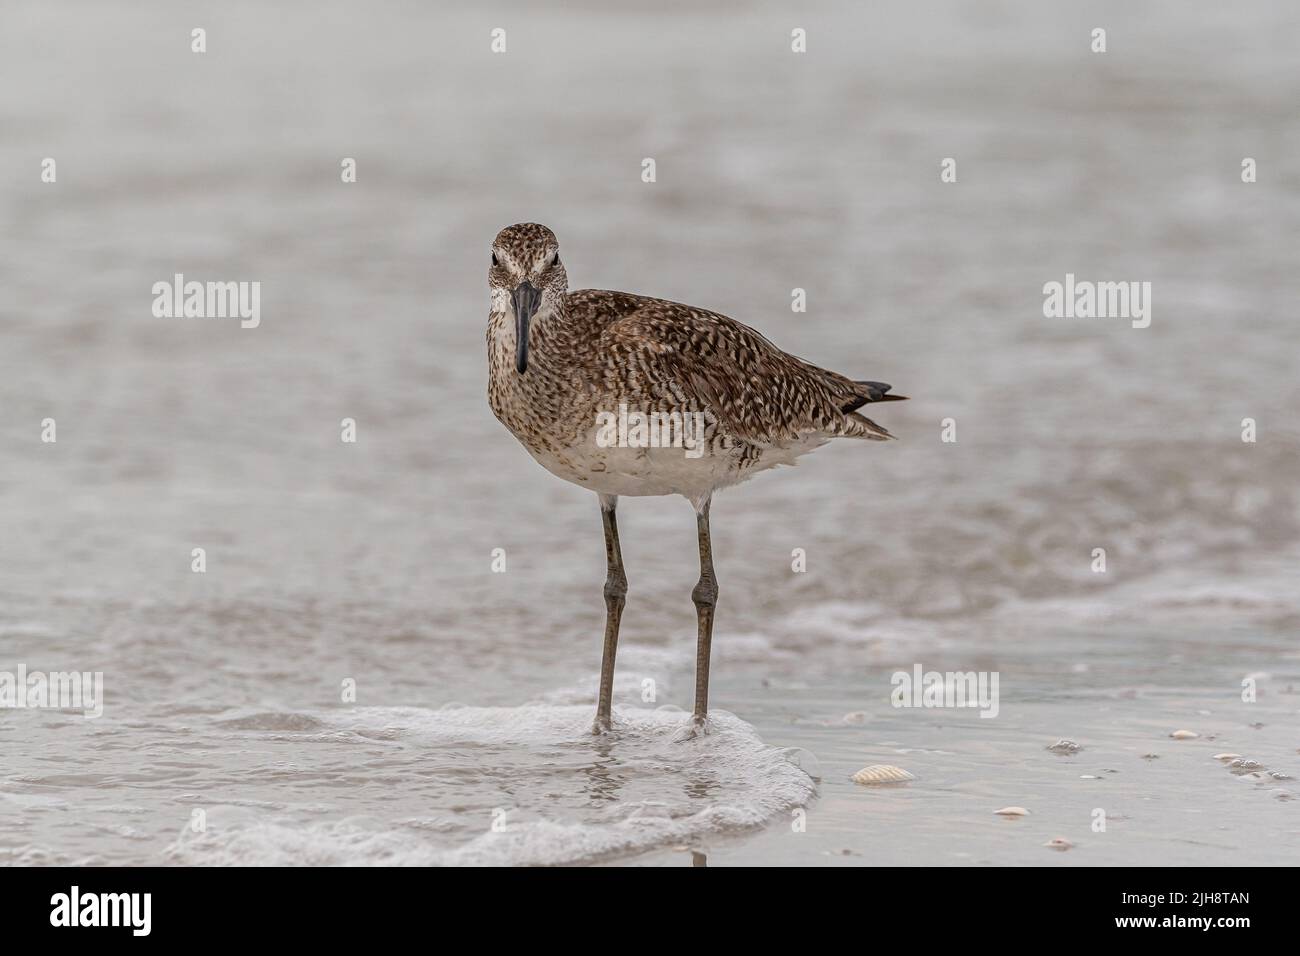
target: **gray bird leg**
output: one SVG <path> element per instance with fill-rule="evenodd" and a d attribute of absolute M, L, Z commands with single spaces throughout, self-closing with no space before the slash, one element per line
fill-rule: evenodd
<path fill-rule="evenodd" d="M 698 627 L 696 669 L 696 683 L 693 722 L 697 729 L 705 729 L 707 717 L 711 640 L 718 589 L 712 561 L 709 521 L 710 498 L 706 498 L 697 508 L 697 525 L 701 574 L 692 594 L 692 600 L 696 607 Z"/>
<path fill-rule="evenodd" d="M 604 597 L 607 611 L 597 713 L 592 732 L 599 734 L 611 729 L 611 712 L 614 670 L 619 628 L 627 587 L 627 580 L 623 568 L 616 521 L 617 496 L 600 495 L 600 500 L 607 560 L 607 577 L 604 587 Z"/>

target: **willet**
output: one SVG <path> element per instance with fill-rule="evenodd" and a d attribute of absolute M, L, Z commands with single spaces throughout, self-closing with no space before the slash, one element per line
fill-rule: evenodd
<path fill-rule="evenodd" d="M 869 403 L 903 399 L 883 383 L 852 380 L 781 351 L 758 332 L 724 315 L 659 299 L 611 291 L 570 291 L 554 233 L 542 224 L 524 223 L 504 228 L 493 241 L 489 277 L 492 299 L 487 334 L 490 406 L 496 416 L 549 472 L 599 494 L 607 558 L 606 621 L 595 733 L 609 730 L 617 638 L 627 587 L 618 538 L 616 510 L 618 496 L 681 495 L 691 501 L 697 516 L 700 576 L 691 596 L 697 611 L 696 687 L 691 732 L 706 730 L 710 650 L 718 588 L 711 555 L 709 515 L 712 493 L 777 465 L 788 464 L 834 437 L 885 440 L 894 436 L 856 410 Z"/>

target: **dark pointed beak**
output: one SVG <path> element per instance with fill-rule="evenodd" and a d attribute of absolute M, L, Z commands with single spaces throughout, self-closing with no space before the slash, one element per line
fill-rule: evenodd
<path fill-rule="evenodd" d="M 527 371 L 530 322 L 537 311 L 541 301 L 541 292 L 528 281 L 524 281 L 512 293 L 512 303 L 515 315 L 517 343 L 516 366 L 518 373 L 523 374 Z"/>

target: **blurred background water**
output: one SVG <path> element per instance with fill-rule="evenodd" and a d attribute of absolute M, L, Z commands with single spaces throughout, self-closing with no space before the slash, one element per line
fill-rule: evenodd
<path fill-rule="evenodd" d="M 1291 3 L 801 3 L 548 4 L 35 2 L 7 0 L 0 16 L 0 585 L 0 669 L 104 671 L 105 715 L 0 710 L 0 860 L 15 862 L 559 862 L 616 858 L 690 863 L 680 847 L 747 862 L 1294 861 L 1300 830 L 1285 782 L 1230 773 L 1208 757 L 1224 748 L 1297 772 L 1297 452 L 1300 156 L 1300 8 Z M 713 511 L 720 598 L 713 705 L 740 717 L 689 753 L 669 741 L 670 705 L 690 705 L 695 527 L 682 500 L 629 500 L 619 514 L 630 585 L 619 688 L 626 733 L 611 745 L 581 737 L 599 663 L 603 556 L 595 498 L 542 472 L 492 417 L 484 400 L 487 245 L 500 226 L 532 219 L 556 229 L 573 286 L 636 291 L 727 312 L 802 357 L 913 396 L 878 415 L 901 442 L 839 445 L 719 496 Z M 890 709 L 890 671 L 926 667 L 1001 671 L 1001 716 Z M 151 285 L 180 271 L 189 279 L 261 282 L 262 323 L 153 317 Z M 1044 282 L 1079 279 L 1152 282 L 1153 323 L 1042 317 Z M 1084 734 L 1125 833 L 1087 839 L 1093 774 L 1042 749 L 1058 737 Z M 903 763 L 921 779 L 883 797 L 845 779 L 868 762 Z M 990 811 L 1036 797 L 1059 815 L 1015 831 Z M 1055 856 L 1038 840 L 1081 830 L 1078 850 Z M 1169 754 L 1168 732 L 1190 724 L 1204 736 Z M 810 826 L 794 839 L 781 817 L 806 804 Z M 958 183 L 939 183 L 942 158 L 957 159 Z M 207 53 L 190 53 L 191 28 L 207 29 Z M 489 52 L 492 28 L 507 30 L 507 54 Z M 339 442 L 342 418 L 357 420 L 357 444 Z M 790 52 L 792 28 L 807 29 L 808 53 Z M 357 159 L 357 183 L 340 182 L 341 158 Z M 1089 52 L 1096 26 L 1108 30 L 1108 53 Z M 40 182 L 42 158 L 57 160 L 57 184 Z M 1245 676 L 1254 674 L 1260 701 L 1240 702 Z M 1258 183 L 1240 181 L 1245 156 L 1258 160 Z M 640 182 L 642 158 L 657 160 L 657 183 Z M 207 549 L 207 573 L 190 573 L 194 547 Z M 44 418 L 57 420 L 57 444 L 39 441 Z M 490 573 L 493 548 L 506 549 L 507 573 Z M 807 313 L 790 311 L 794 287 L 807 289 Z M 189 827 L 195 807 L 214 821 L 203 834 Z M 806 550 L 807 573 L 791 573 L 792 549 Z M 357 681 L 356 705 L 339 700 L 344 679 Z"/>

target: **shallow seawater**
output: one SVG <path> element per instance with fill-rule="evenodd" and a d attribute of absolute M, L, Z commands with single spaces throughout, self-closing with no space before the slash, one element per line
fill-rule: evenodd
<path fill-rule="evenodd" d="M 189 53 L 193 14 L 166 3 L 6 1 L 0 11 L 0 289 L 0 671 L 103 671 L 104 714 L 0 708 L 0 863 L 808 863 L 1272 864 L 1300 855 L 1299 787 L 1300 736 L 1300 519 L 1295 237 L 1300 231 L 1295 3 L 1096 3 L 1085 13 L 1035 1 L 802 5 L 810 52 L 792 56 L 788 5 L 690 3 L 642 14 L 585 2 L 500 11 L 511 52 L 490 54 L 488 16 L 405 2 L 367 8 L 321 1 L 308 18 L 247 0 L 208 11 L 209 53 Z M 712 527 L 721 592 L 714 652 L 714 735 L 674 740 L 693 691 L 695 521 L 682 500 L 623 500 L 618 514 L 630 586 L 616 686 L 623 727 L 606 739 L 587 736 L 600 652 L 604 556 L 595 497 L 544 474 L 493 418 L 486 404 L 487 247 L 499 227 L 529 219 L 556 229 L 573 286 L 622 289 L 698 304 L 740 318 L 795 354 L 912 396 L 878 413 L 899 442 L 840 444 L 717 496 Z M 195 279 L 262 282 L 262 325 L 153 317 L 151 287 L 178 272 Z M 1069 274 L 1097 281 L 1151 281 L 1153 322 L 1044 319 L 1042 286 Z M 922 669 L 999 675 L 999 713 L 891 706 L 892 673 Z M 907 768 L 916 780 L 883 790 L 850 783 L 852 772 L 878 762 Z M 1263 776 L 1236 773 L 1211 757 L 1226 750 L 1261 763 Z M 1095 18 L 1110 29 L 1111 53 L 1087 52 Z M 938 182 L 940 159 L 958 159 L 958 183 Z M 1240 181 L 1242 156 L 1258 158 L 1259 181 Z M 45 156 L 59 160 L 57 185 L 38 179 Z M 341 157 L 357 159 L 357 183 L 340 182 Z M 1083 748 L 1069 757 L 1045 749 L 1063 737 Z M 657 183 L 640 182 L 645 156 L 658 159 Z M 342 419 L 356 420 L 358 442 L 340 442 Z M 57 419 L 57 443 L 40 441 L 44 419 Z"/>
<path fill-rule="evenodd" d="M 1250 656 L 1285 660 L 1282 670 L 1249 672 L 1257 699 L 1243 703 L 1235 670 L 1200 656 L 1222 649 L 1223 634 L 1184 629 L 1178 636 L 1129 630 L 1099 641 L 1094 631 L 1040 632 L 1037 644 L 1065 652 L 1051 657 L 1014 646 L 988 647 L 981 655 L 935 649 L 919 657 L 927 669 L 987 668 L 1000 676 L 996 716 L 966 709 L 891 706 L 892 664 L 828 666 L 836 651 L 810 662 L 750 635 L 729 648 L 723 633 L 711 734 L 683 740 L 687 714 L 673 703 L 689 696 L 690 647 L 626 646 L 613 734 L 591 736 L 591 685 L 549 691 L 519 706 L 290 706 L 305 690 L 271 693 L 272 673 L 248 677 L 266 696 L 245 706 L 116 703 L 97 721 L 69 713 L 8 712 L 0 729 L 8 759 L 0 809 L 6 862 L 383 865 L 546 865 L 573 863 L 873 865 L 1003 863 L 1117 865 L 1147 863 L 1292 863 L 1300 846 L 1300 762 L 1296 734 L 1300 662 L 1294 650 L 1254 639 Z M 903 785 L 871 787 L 849 781 L 854 770 L 879 763 L 901 766 L 917 778 Z M 1238 770 L 1213 757 L 1228 751 L 1260 765 Z M 461 675 L 459 691 L 475 699 L 484 679 Z M 1026 807 L 1030 815 L 1010 820 L 993 814 L 1006 805 Z M 1061 738 L 1080 746 L 1068 755 L 1048 749 Z M 1059 836 L 1075 844 L 1063 853 L 1043 845 Z M 1172 739 L 1174 730 L 1192 730 L 1196 739 Z M 529 678 L 505 677 L 521 693 Z"/>

